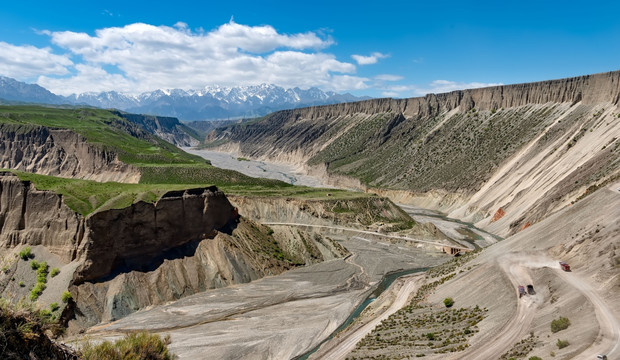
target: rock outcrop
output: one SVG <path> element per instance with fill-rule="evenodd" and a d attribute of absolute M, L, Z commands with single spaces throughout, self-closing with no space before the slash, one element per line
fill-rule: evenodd
<path fill-rule="evenodd" d="M 200 143 L 198 133 L 194 130 L 183 124 L 176 118 L 159 116 L 132 114 L 114 111 L 114 113 L 127 120 L 142 127 L 148 132 L 168 142 L 180 147 L 185 147 L 196 146 Z"/>
<path fill-rule="evenodd" d="M 207 136 L 207 141 L 239 152 L 241 156 L 292 163 L 335 176 L 347 176 L 361 181 L 361 188 L 391 196 L 396 194 L 401 201 L 437 208 L 455 217 L 472 221 L 501 235 L 517 232 L 527 223 L 533 224 L 620 175 L 620 107 L 620 71 L 567 79 L 458 91 L 402 100 L 382 99 L 277 112 L 250 124 L 232 125 L 216 129 Z M 506 212 L 505 216 L 491 223 L 492 216 L 500 207 Z"/>
<path fill-rule="evenodd" d="M 62 269 L 75 269 L 69 287 L 75 302 L 75 316 L 69 327 L 76 331 L 103 321 L 117 319 L 145 307 L 173 300 L 208 289 L 248 282 L 269 275 L 275 275 L 293 267 L 345 256 L 347 251 L 330 239 L 300 231 L 290 234 L 272 230 L 251 220 L 240 218 L 237 210 L 216 187 L 201 188 L 167 192 L 156 203 L 138 202 L 122 209 L 100 210 L 85 217 L 76 213 L 63 203 L 62 196 L 50 191 L 38 191 L 33 184 L 5 171 L 0 174 L 0 250 L 0 259 L 24 245 L 36 246 L 41 245 L 52 254 L 57 255 L 64 264 L 73 264 Z"/>
<path fill-rule="evenodd" d="M 0 167 L 32 172 L 47 175 L 103 181 L 113 181 L 138 183 L 140 176 L 139 169 L 118 160 L 118 156 L 113 152 L 88 144 L 84 138 L 72 131 L 64 129 L 52 129 L 40 126 L 11 124 L 0 124 Z"/>

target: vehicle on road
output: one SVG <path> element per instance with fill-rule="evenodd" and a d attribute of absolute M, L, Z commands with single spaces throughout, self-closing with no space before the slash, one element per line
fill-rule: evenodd
<path fill-rule="evenodd" d="M 597 355 L 597 360 L 606 360 L 608 359 L 606 355 Z"/>
<path fill-rule="evenodd" d="M 569 272 L 571 271 L 570 266 L 570 265 L 564 262 L 560 261 L 559 263 L 563 271 Z"/>
<path fill-rule="evenodd" d="M 520 298 L 525 295 L 527 294 L 525 290 L 524 286 L 520 285 L 518 286 L 519 298 Z"/>
<path fill-rule="evenodd" d="M 527 291 L 529 295 L 534 295 L 537 293 L 534 290 L 534 289 L 533 285 L 529 284 L 527 286 Z"/>

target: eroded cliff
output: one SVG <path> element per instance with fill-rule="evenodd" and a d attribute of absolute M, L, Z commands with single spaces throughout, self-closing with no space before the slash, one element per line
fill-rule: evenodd
<path fill-rule="evenodd" d="M 138 183 L 141 174 L 137 168 L 119 161 L 116 153 L 88 144 L 84 138 L 72 131 L 64 129 L 53 129 L 41 126 L 10 124 L 0 124 L 0 167 L 32 172 L 47 175 L 103 181 L 112 181 Z"/>
<path fill-rule="evenodd" d="M 59 258 L 63 276 L 70 276 L 69 288 L 75 302 L 74 313 L 71 329 L 76 331 L 99 322 L 113 320 L 150 305 L 159 304 L 208 289 L 252 281 L 267 275 L 275 275 L 293 267 L 345 256 L 347 251 L 330 239 L 300 231 L 285 234 L 241 217 L 222 192 L 215 187 L 170 191 L 153 203 L 139 201 L 125 208 L 97 211 L 85 217 L 76 213 L 64 204 L 62 196 L 50 191 L 38 191 L 31 182 L 21 180 L 10 172 L 0 173 L 0 260 L 7 263 L 7 273 L 0 276 L 2 290 L 6 287 L 5 280 L 31 272 L 16 271 L 16 266 L 27 269 L 29 264 L 13 261 L 13 256 L 23 245 L 42 246 L 45 250 L 36 250 L 38 261 L 44 260 L 48 251 Z M 57 302 L 60 295 L 48 296 L 42 297 Z"/>
<path fill-rule="evenodd" d="M 455 217 L 473 221 L 501 235 L 513 233 L 538 221 L 617 177 L 620 171 L 620 123 L 618 103 L 620 98 L 620 71 L 567 79 L 466 90 L 409 99 L 381 99 L 277 112 L 253 123 L 227 126 L 208 134 L 207 141 L 240 152 L 243 156 L 287 162 L 306 166 L 312 171 L 326 172 L 330 175 L 347 176 L 360 180 L 363 188 L 369 188 L 402 201 L 440 209 Z M 493 220 L 500 207 L 505 215 Z"/>

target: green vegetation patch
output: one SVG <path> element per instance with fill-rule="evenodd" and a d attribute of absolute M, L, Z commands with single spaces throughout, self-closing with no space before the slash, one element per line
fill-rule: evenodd
<path fill-rule="evenodd" d="M 86 343 L 81 349 L 81 354 L 84 360 L 114 360 L 137 359 L 168 360 L 176 359 L 177 357 L 169 351 L 168 346 L 171 341 L 169 336 L 162 338 L 156 334 L 150 334 L 146 332 L 141 332 L 133 334 L 129 334 L 113 343 L 106 341 L 98 344 Z"/>
<path fill-rule="evenodd" d="M 0 339 L 2 340 L 0 348 L 0 354 L 3 359 L 27 359 L 31 358 L 44 359 L 56 358 L 59 359 L 68 359 L 75 358 L 75 354 L 72 353 L 70 349 L 58 346 L 50 340 L 47 334 L 50 331 L 55 337 L 62 333 L 64 329 L 52 318 L 49 310 L 37 310 L 32 303 L 21 301 L 16 304 L 12 304 L 7 300 L 0 297 Z"/>
<path fill-rule="evenodd" d="M 550 325 L 552 333 L 554 333 L 567 329 L 570 325 L 571 324 L 569 319 L 565 317 L 561 317 L 553 320 Z"/>
<path fill-rule="evenodd" d="M 33 182 L 38 190 L 49 190 L 61 194 L 66 205 L 78 213 L 86 215 L 98 210 L 124 208 L 139 200 L 150 202 L 155 202 L 166 192 L 172 190 L 180 190 L 192 187 L 192 185 L 184 184 L 131 184 L 112 182 L 101 183 L 96 181 L 62 178 L 10 170 L 22 180 Z"/>
<path fill-rule="evenodd" d="M 186 153 L 173 145 L 147 132 L 137 125 L 108 110 L 87 108 L 75 108 L 67 109 L 36 106 L 0 106 L 0 123 L 4 131 L 14 131 L 20 133 L 26 133 L 35 129 L 39 126 L 55 129 L 69 129 L 82 136 L 92 145 L 107 151 L 116 152 L 122 162 L 135 165 L 148 164 L 192 164 L 203 165 L 208 163 L 200 157 Z"/>

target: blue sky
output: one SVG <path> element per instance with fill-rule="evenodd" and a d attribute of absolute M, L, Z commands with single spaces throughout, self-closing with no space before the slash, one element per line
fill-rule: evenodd
<path fill-rule="evenodd" d="M 74 1 L 16 1 L 3 4 L 0 13 L 0 74 L 40 85 L 60 94 L 112 90 L 135 94 L 158 88 L 199 88 L 209 85 L 227 86 L 272 83 L 286 87 L 316 87 L 359 95 L 408 97 L 463 88 L 544 80 L 616 70 L 620 68 L 620 6 L 617 2 L 525 1 L 452 2 L 378 1 L 201 1 L 125 1 L 96 2 Z"/>

